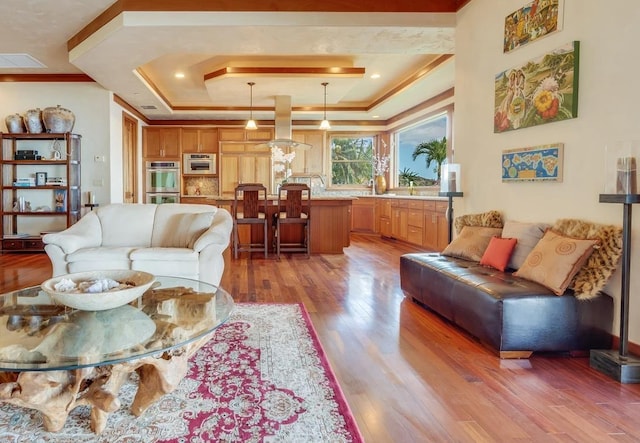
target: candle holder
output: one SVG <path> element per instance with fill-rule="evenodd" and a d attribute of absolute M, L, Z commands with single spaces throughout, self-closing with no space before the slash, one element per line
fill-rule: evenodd
<path fill-rule="evenodd" d="M 440 189 L 440 193 L 457 192 L 455 193 L 462 192 L 461 185 L 461 165 L 453 163 L 446 163 L 441 166 Z"/>
<path fill-rule="evenodd" d="M 604 194 L 619 194 L 623 195 L 634 194 L 638 194 L 637 179 L 637 165 L 640 158 L 640 141 L 618 141 L 607 145 L 605 149 L 605 185 Z"/>

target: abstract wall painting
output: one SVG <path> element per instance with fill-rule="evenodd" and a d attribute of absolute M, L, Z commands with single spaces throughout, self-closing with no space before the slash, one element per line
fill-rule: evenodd
<path fill-rule="evenodd" d="M 506 150 L 502 154 L 502 182 L 525 181 L 551 181 L 562 182 L 563 154 L 563 143 L 552 144 Z"/>
<path fill-rule="evenodd" d="M 503 52 L 507 53 L 527 44 L 537 39 L 562 29 L 562 13 L 563 9 L 562 0 L 534 0 L 521 8 L 508 15 L 505 19 Z"/>
<path fill-rule="evenodd" d="M 573 41 L 521 66 L 506 70 L 495 76 L 494 132 L 496 133 L 519 129 L 553 122 L 576 118 L 578 109 L 579 47 L 579 41 Z"/>

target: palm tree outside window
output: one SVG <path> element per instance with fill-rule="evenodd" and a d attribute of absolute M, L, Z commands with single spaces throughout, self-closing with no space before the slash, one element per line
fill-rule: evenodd
<path fill-rule="evenodd" d="M 396 132 L 396 141 L 397 187 L 408 187 L 412 181 L 415 186 L 430 186 L 438 184 L 441 163 L 447 158 L 447 137 L 450 112 L 443 111 L 409 127 L 404 128 Z"/>

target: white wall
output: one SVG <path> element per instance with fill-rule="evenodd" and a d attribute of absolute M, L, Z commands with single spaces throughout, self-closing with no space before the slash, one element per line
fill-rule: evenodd
<path fill-rule="evenodd" d="M 454 143 L 456 154 L 455 162 L 461 163 L 464 197 L 455 201 L 456 214 L 473 213 L 494 209 L 502 211 L 506 219 L 553 222 L 559 218 L 579 218 L 595 222 L 622 225 L 623 205 L 598 203 L 599 195 L 605 191 L 604 147 L 615 140 L 640 140 L 638 73 L 640 66 L 636 44 L 640 39 L 640 4 L 635 0 L 618 0 L 611 2 L 596 0 L 565 0 L 564 5 L 564 25 L 562 30 L 533 42 L 507 54 L 502 53 L 504 21 L 506 16 L 526 4 L 526 0 L 473 0 L 458 13 L 456 33 L 456 100 Z M 493 134 L 494 78 L 497 73 L 522 64 L 573 40 L 580 40 L 579 93 L 578 118 L 497 134 Z M 542 182 L 501 183 L 501 154 L 503 150 L 551 143 L 564 142 L 564 177 L 562 183 Z M 640 266 L 640 214 L 636 205 L 636 217 L 633 225 L 630 318 L 630 341 L 640 344 L 640 273 L 632 271 Z M 618 271 L 606 289 L 616 300 L 616 323 L 612 331 L 616 336 L 620 332 L 618 324 L 620 276 Z"/>
<path fill-rule="evenodd" d="M 111 94 L 95 83 L 59 83 L 1 82 L 0 87 L 0 116 L 3 122 L 0 126 L 3 132 L 7 130 L 4 124 L 4 117 L 17 113 L 23 115 L 28 109 L 49 107 L 59 105 L 72 111 L 76 118 L 73 132 L 82 135 L 81 154 L 82 204 L 86 203 L 87 191 L 95 192 L 97 202 L 104 203 L 110 201 L 111 169 L 109 161 L 112 139 L 109 127 Z M 95 156 L 104 157 L 105 162 L 94 162 Z M 116 141 L 121 143 L 121 138 Z"/>

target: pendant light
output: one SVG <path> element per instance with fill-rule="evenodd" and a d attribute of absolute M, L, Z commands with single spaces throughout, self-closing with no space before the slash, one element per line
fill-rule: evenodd
<path fill-rule="evenodd" d="M 250 82 L 246 83 L 250 86 L 250 118 L 247 122 L 245 128 L 247 130 L 256 130 L 257 126 L 252 114 L 253 102 L 253 95 L 252 91 L 255 84 L 254 82 Z"/>
<path fill-rule="evenodd" d="M 324 130 L 330 130 L 331 128 L 329 121 L 327 120 L 326 113 L 327 88 L 328 82 L 323 82 L 322 85 L 324 88 L 324 117 L 320 125 L 319 129 Z"/>

